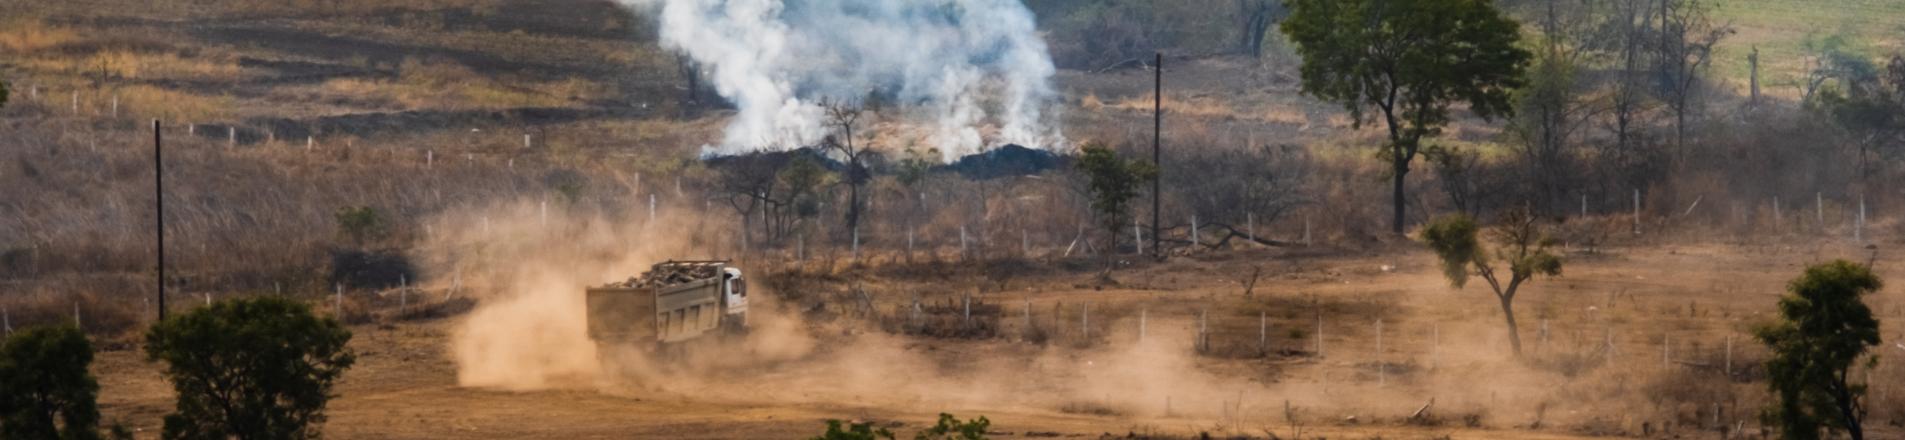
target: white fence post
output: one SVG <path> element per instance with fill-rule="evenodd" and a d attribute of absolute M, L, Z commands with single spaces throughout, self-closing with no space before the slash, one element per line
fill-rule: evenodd
<path fill-rule="evenodd" d="M 1090 340 L 1089 331 L 1089 302 L 1084 302 L 1081 306 L 1081 333 L 1087 344 Z"/>
<path fill-rule="evenodd" d="M 1865 195 L 1861 193 L 1860 198 L 1855 230 L 1855 241 L 1859 243 L 1864 243 L 1863 234 L 1866 224 L 1866 208 Z"/>
<path fill-rule="evenodd" d="M 1663 335 L 1662 352 L 1662 363 L 1663 369 L 1670 368 L 1671 366 L 1671 351 L 1670 336 L 1666 335 Z"/>
<path fill-rule="evenodd" d="M 1732 357 L 1733 337 L 1732 335 L 1728 335 L 1725 340 L 1725 357 L 1724 374 L 1731 377 L 1733 364 Z"/>
<path fill-rule="evenodd" d="M 1190 239 L 1190 250 L 1195 251 L 1197 246 L 1200 244 L 1199 237 L 1199 232 L 1198 217 L 1194 215 L 1191 218 L 1191 222 L 1190 226 L 1191 230 Z"/>
<path fill-rule="evenodd" d="M 966 257 L 968 250 L 968 235 L 966 225 L 961 225 L 959 232 L 960 253 L 962 258 Z"/>
<path fill-rule="evenodd" d="M 1634 188 L 1633 193 L 1633 211 L 1632 228 L 1634 234 L 1639 234 L 1641 230 L 1641 199 L 1640 190 Z"/>
<path fill-rule="evenodd" d="M 1138 222 L 1134 221 L 1133 227 L 1134 235 L 1134 245 L 1135 253 L 1141 255 L 1143 252 L 1143 240 L 1141 224 Z"/>
<path fill-rule="evenodd" d="M 1324 353 L 1324 341 L 1323 337 L 1324 323 L 1319 309 L 1316 313 L 1315 351 L 1318 358 L 1322 357 Z"/>
<path fill-rule="evenodd" d="M 1254 224 L 1254 213 L 1247 213 L 1247 226 L 1246 235 L 1249 240 L 1254 243 L 1256 239 L 1254 232 L 1255 229 Z"/>
<path fill-rule="evenodd" d="M 1145 339 L 1147 331 L 1148 309 L 1141 308 L 1140 319 L 1140 331 L 1138 337 L 1139 341 L 1143 341 Z"/>
<path fill-rule="evenodd" d="M 1383 348 L 1383 319 L 1377 319 L 1375 325 L 1376 361 L 1378 367 L 1379 387 L 1386 385 L 1386 364 L 1384 363 Z"/>
<path fill-rule="evenodd" d="M 1311 225 L 1311 221 L 1310 219 L 1306 214 L 1304 222 L 1303 244 L 1306 248 L 1312 244 Z"/>

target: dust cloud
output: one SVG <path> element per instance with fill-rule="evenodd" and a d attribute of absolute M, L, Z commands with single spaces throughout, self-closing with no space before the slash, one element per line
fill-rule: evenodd
<path fill-rule="evenodd" d="M 661 260 L 710 258 L 714 255 L 683 231 L 704 227 L 696 215 L 657 219 L 653 224 L 619 225 L 595 215 L 567 215 L 529 202 L 449 214 L 433 223 L 422 260 L 438 279 L 450 273 L 481 296 L 478 307 L 456 324 L 448 349 L 455 361 L 460 386 L 509 390 L 582 389 L 639 397 L 669 395 L 716 401 L 807 404 L 849 404 L 924 410 L 1015 411 L 1210 418 L 1236 424 L 1273 422 L 1264 414 L 1279 414 L 1288 405 L 1304 419 L 1337 420 L 1360 414 L 1406 415 L 1433 396 L 1439 411 L 1526 420 L 1552 410 L 1544 402 L 1597 393 L 1593 388 L 1556 389 L 1554 374 L 1528 370 L 1500 356 L 1491 323 L 1444 327 L 1440 356 L 1445 360 L 1436 374 L 1422 374 L 1422 358 L 1386 360 L 1394 385 L 1377 386 L 1373 362 L 1333 356 L 1323 361 L 1266 359 L 1243 366 L 1201 358 L 1191 344 L 1196 330 L 1194 318 L 1151 315 L 1148 334 L 1139 339 L 1131 319 L 1106 321 L 1104 343 L 1085 348 L 1064 344 L 1037 344 L 997 340 L 926 340 L 886 333 L 853 319 L 808 319 L 805 305 L 776 303 L 781 296 L 755 281 L 749 320 L 752 331 L 742 344 L 703 344 L 681 352 L 659 355 L 630 347 L 600 354 L 586 335 L 583 292 L 586 286 L 632 276 Z"/>
<path fill-rule="evenodd" d="M 596 375 L 599 364 L 593 343 L 586 336 L 584 288 L 638 274 L 652 263 L 671 257 L 681 258 L 688 243 L 681 235 L 662 232 L 693 229 L 662 218 L 652 224 L 618 225 L 591 214 L 576 214 L 547 202 L 524 201 L 447 213 L 429 223 L 431 232 L 420 249 L 422 265 L 436 280 L 452 279 L 478 297 L 478 306 L 455 326 L 448 349 L 456 364 L 460 386 L 529 390 L 583 383 Z"/>

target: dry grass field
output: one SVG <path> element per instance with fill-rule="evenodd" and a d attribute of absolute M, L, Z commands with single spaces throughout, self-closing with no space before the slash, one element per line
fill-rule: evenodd
<path fill-rule="evenodd" d="M 783 438 L 812 435 L 826 418 L 853 418 L 908 431 L 920 428 L 937 412 L 989 416 L 1000 438 L 1166 436 L 1317 438 L 1757 438 L 1763 351 L 1744 330 L 1766 316 L 1783 282 L 1804 264 L 1837 257 L 1862 258 L 1868 251 L 1850 246 L 1788 243 L 1758 246 L 1702 245 L 1621 246 L 1570 255 L 1566 275 L 1531 285 L 1521 302 L 1527 361 L 1510 359 L 1493 299 L 1477 288 L 1449 289 L 1425 252 L 1410 250 L 1263 249 L 1186 257 L 1115 272 L 1116 285 L 1099 286 L 1094 273 L 1051 268 L 997 291 L 977 276 L 923 277 L 917 271 L 876 267 L 837 275 L 871 289 L 872 316 L 847 294 L 850 285 L 819 280 L 781 282 L 801 291 L 770 291 L 771 311 L 800 324 L 776 328 L 762 354 L 712 363 L 691 372 L 645 373 L 613 379 L 588 368 L 550 374 L 545 382 L 472 385 L 459 382 L 457 357 L 444 348 L 457 332 L 487 325 L 479 315 L 352 326 L 362 361 L 343 382 L 327 431 L 344 438 Z M 170 398 L 155 370 L 132 350 L 105 351 L 96 365 L 107 415 L 152 433 Z M 999 335 L 975 340 L 891 335 L 877 330 L 883 321 L 901 321 L 910 301 L 958 302 L 967 294 L 1001 312 L 983 318 Z M 1905 387 L 1897 364 L 1880 364 L 1872 404 L 1876 438 L 1905 434 Z M 1901 337 L 1905 298 L 1893 290 L 1869 299 L 1881 313 L 1888 341 Z M 1195 345 L 1199 316 L 1208 313 L 1206 349 Z M 1260 269 L 1261 277 L 1248 296 L 1239 282 Z M 1880 264 L 1880 275 L 1897 280 L 1901 265 Z M 1030 305 L 1032 328 L 1025 327 L 1020 314 Z M 1410 416 L 1433 400 L 1425 416 Z M 818 276 L 812 267 L 791 272 Z"/>

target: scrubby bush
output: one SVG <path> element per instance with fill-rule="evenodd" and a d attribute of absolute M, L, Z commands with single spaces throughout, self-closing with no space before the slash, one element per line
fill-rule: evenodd
<path fill-rule="evenodd" d="M 985 434 L 990 425 L 990 421 L 984 416 L 962 422 L 951 414 L 941 413 L 936 425 L 915 435 L 915 440 L 983 440 L 987 438 Z"/>
<path fill-rule="evenodd" d="M 368 242 L 382 237 L 387 229 L 384 220 L 376 209 L 368 206 L 340 208 L 334 215 L 340 234 L 348 238 L 356 245 L 362 246 Z"/>
<path fill-rule="evenodd" d="M 164 419 L 163 437 L 170 439 L 287 439 L 316 438 L 334 382 L 354 363 L 355 356 L 346 346 L 352 334 L 332 319 L 316 317 L 305 304 L 281 297 L 269 296 L 225 301 L 156 323 L 146 335 L 148 358 L 166 362 L 165 373 L 178 395 L 175 412 Z"/>
<path fill-rule="evenodd" d="M 98 385 L 88 368 L 92 360 L 92 346 L 80 330 L 71 326 L 30 328 L 13 335 L 0 344 L 0 438 L 17 439 L 100 439 L 97 424 L 100 416 L 96 404 Z"/>
<path fill-rule="evenodd" d="M 883 428 L 873 429 L 870 423 L 849 423 L 838 420 L 827 420 L 828 428 L 824 434 L 811 438 L 811 440 L 869 440 L 886 439 L 891 440 L 896 437 L 888 430 Z"/>
<path fill-rule="evenodd" d="M 1755 335 L 1772 350 L 1773 356 L 1767 361 L 1768 385 L 1777 398 L 1765 413 L 1765 423 L 1778 427 L 1784 439 L 1817 439 L 1821 430 L 1846 432 L 1854 440 L 1863 439 L 1862 422 L 1866 416 L 1865 397 L 1867 384 L 1856 382 L 1850 373 L 1859 360 L 1866 359 L 1867 369 L 1876 366 L 1877 357 L 1865 357 L 1869 348 L 1880 343 L 1879 324 L 1861 297 L 1881 289 L 1881 281 L 1864 265 L 1840 260 L 1808 268 L 1803 276 L 1790 282 L 1789 294 L 1779 299 L 1779 320 L 1755 329 Z"/>

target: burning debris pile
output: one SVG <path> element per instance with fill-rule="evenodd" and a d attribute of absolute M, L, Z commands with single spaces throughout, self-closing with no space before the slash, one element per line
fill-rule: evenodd
<path fill-rule="evenodd" d="M 970 179 L 983 180 L 1005 177 L 1035 175 L 1047 170 L 1068 166 L 1069 158 L 1046 150 L 1038 150 L 1015 144 L 1008 144 L 1003 146 L 983 152 L 964 156 L 956 161 L 940 168 L 955 172 Z"/>
<path fill-rule="evenodd" d="M 647 288 L 672 286 L 719 276 L 725 262 L 680 262 L 670 261 L 653 265 L 650 270 L 637 277 L 632 277 L 623 281 L 609 283 L 600 287 L 607 288 Z"/>
<path fill-rule="evenodd" d="M 1057 97 L 1049 82 L 1057 72 L 1031 10 L 1019 0 L 949 0 L 927 1 L 852 0 L 805 2 L 776 0 L 620 0 L 644 9 L 658 21 L 661 45 L 687 56 L 723 99 L 733 104 L 736 110 L 719 145 L 705 145 L 705 151 L 718 155 L 738 154 L 763 148 L 814 145 L 829 134 L 823 102 L 859 102 L 871 90 L 889 91 L 891 102 L 905 103 L 907 124 L 930 132 L 924 142 L 942 153 L 944 161 L 979 151 L 993 140 L 1031 145 L 1062 145 L 1064 138 L 1049 110 Z"/>

